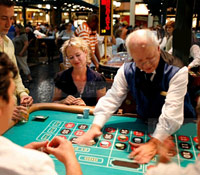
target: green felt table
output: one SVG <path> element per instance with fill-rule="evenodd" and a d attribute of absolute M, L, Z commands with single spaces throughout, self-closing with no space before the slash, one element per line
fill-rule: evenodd
<path fill-rule="evenodd" d="M 131 151 L 131 147 L 127 142 L 140 139 L 144 142 L 149 141 L 151 132 L 148 128 L 140 119 L 120 116 L 112 116 L 103 129 L 102 128 L 103 134 L 97 141 L 95 145 L 89 147 L 85 147 L 73 144 L 77 158 L 80 163 L 84 175 L 94 174 L 97 175 L 113 175 L 139 175 L 144 174 L 149 166 L 157 164 L 157 155 L 148 164 L 140 165 L 136 168 L 132 168 L 124 166 L 115 165 L 114 161 L 121 161 L 129 163 L 133 161 L 128 158 L 128 156 Z M 90 114 L 88 119 L 78 119 L 76 115 L 82 113 L 83 108 L 80 110 L 76 109 L 67 113 L 68 110 L 63 110 L 63 106 L 60 108 L 52 108 L 52 104 L 50 105 L 46 104 L 43 108 L 38 107 L 31 111 L 28 122 L 24 124 L 17 124 L 4 133 L 4 136 L 16 143 L 22 146 L 34 141 L 52 140 L 52 138 L 58 135 L 71 140 L 81 135 L 88 130 L 91 126 L 94 116 Z M 181 129 L 173 135 L 178 154 L 171 159 L 184 168 L 189 163 L 193 163 L 197 158 L 199 151 L 197 146 L 196 127 L 195 123 L 189 123 L 184 125 L 183 125 Z M 56 169 L 59 175 L 64 175 L 65 171 L 64 167 L 54 156 L 50 155 L 50 157 L 54 160 Z M 49 116 L 45 121 L 34 121 L 33 118 L 38 115 Z M 121 143 L 125 145 L 124 149 L 120 150 L 116 148 L 116 143 Z M 181 154 L 182 150 L 187 154 L 193 155 L 189 157 L 184 158 Z M 125 135 L 127 139 L 122 140 L 118 137 L 121 135 Z M 181 143 L 184 147 L 179 147 Z M 190 147 L 186 146 L 190 145 Z"/>

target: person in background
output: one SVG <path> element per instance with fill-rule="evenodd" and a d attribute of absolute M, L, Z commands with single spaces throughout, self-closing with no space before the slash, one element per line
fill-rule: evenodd
<path fill-rule="evenodd" d="M 119 53 L 119 49 L 120 45 L 123 45 L 124 47 L 125 42 L 122 38 L 122 31 L 123 30 L 119 29 L 115 32 L 116 44 L 112 46 L 112 53 L 113 55 L 117 54 L 118 51 Z"/>
<path fill-rule="evenodd" d="M 120 19 L 116 19 L 115 22 L 115 23 L 113 27 L 113 34 L 115 37 L 115 32 L 119 29 L 121 24 L 120 23 Z"/>
<path fill-rule="evenodd" d="M 15 49 L 15 54 L 17 61 L 18 64 L 20 69 L 22 69 L 27 78 L 28 79 L 24 82 L 30 83 L 28 82 L 32 82 L 31 72 L 30 71 L 29 67 L 27 63 L 28 53 L 27 48 L 28 50 L 28 45 L 29 45 L 27 36 L 25 32 L 25 30 L 23 26 L 19 24 L 16 24 L 15 29 L 15 37 L 13 38 L 13 42 Z"/>
<path fill-rule="evenodd" d="M 100 60 L 101 59 L 99 50 L 98 45 L 97 35 L 98 25 L 99 20 L 97 15 L 95 14 L 93 14 L 88 17 L 87 22 L 83 22 L 75 31 L 75 33 L 74 33 L 76 37 L 81 37 L 85 40 L 86 40 L 89 45 L 89 47 L 91 51 L 91 59 L 96 68 L 97 69 L 98 69 Z M 97 60 L 95 59 L 97 58 Z M 96 55 L 96 58 L 95 57 Z"/>
<path fill-rule="evenodd" d="M 168 21 L 165 26 L 166 35 L 163 39 L 162 43 L 160 44 L 160 48 L 169 53 L 172 54 L 173 48 L 173 33 L 175 25 L 175 22 L 173 21 Z"/>
<path fill-rule="evenodd" d="M 70 28 L 72 28 L 72 24 L 73 23 L 69 22 L 65 24 L 65 30 L 62 30 L 59 34 L 59 39 L 63 38 L 61 37 L 66 37 L 70 38 L 74 35 L 74 31 Z"/>
<path fill-rule="evenodd" d="M 97 104 L 94 111 L 95 118 L 91 127 L 85 134 L 77 139 L 77 143 L 80 144 L 90 145 L 92 140 L 102 134 L 101 129 L 113 114 L 120 106 L 126 97 L 128 92 L 130 91 L 134 100 L 135 100 L 137 107 L 137 113 L 143 121 L 149 124 L 148 127 L 152 128 L 153 132 L 151 139 L 147 142 L 143 144 L 136 144 L 130 143 L 135 149 L 130 153 L 129 157 L 134 159 L 137 162 L 141 164 L 148 163 L 156 154 L 160 145 L 170 136 L 180 128 L 185 118 L 195 119 L 195 110 L 191 104 L 189 96 L 187 92 L 188 76 L 188 70 L 179 59 L 174 57 L 166 52 L 160 50 L 158 39 L 153 32 L 147 29 L 140 29 L 142 30 L 137 30 L 128 35 L 126 42 L 126 46 L 130 55 L 134 61 L 124 63 L 118 71 L 114 79 L 111 89 L 108 90 L 105 96 L 100 99 Z"/>
<path fill-rule="evenodd" d="M 14 52 L 14 47 L 12 41 L 5 35 L 7 34 L 9 29 L 12 24 L 14 17 L 14 2 L 10 0 L 1 0 L 0 3 L 0 50 L 1 52 L 5 52 L 16 66 L 17 68 L 17 64 L 16 59 Z M 27 112 L 27 108 L 26 107 L 27 105 L 30 106 L 32 105 L 33 101 L 32 97 L 27 94 L 29 94 L 29 90 L 23 86 L 22 80 L 18 72 L 17 75 L 14 79 L 15 84 L 16 86 L 15 91 L 15 95 L 16 103 L 17 105 L 17 97 L 19 97 L 20 102 L 20 106 L 16 106 L 14 111 L 13 114 L 13 119 L 22 120 L 21 111 Z"/>
<path fill-rule="evenodd" d="M 68 59 L 68 60 L 72 67 L 62 72 L 58 73 L 55 79 L 55 86 L 53 100 L 54 102 L 63 104 L 72 105 L 78 105 L 85 106 L 83 105 L 91 106 L 95 106 L 99 98 L 105 95 L 106 90 L 106 86 L 104 77 L 100 73 L 96 72 L 88 67 L 87 63 L 89 60 L 90 50 L 86 41 L 79 37 L 74 37 L 69 40 L 65 41 L 61 49 L 63 54 L 64 58 Z"/>
<path fill-rule="evenodd" d="M 53 154 L 59 161 L 63 163 L 66 170 L 66 175 L 83 175 L 79 164 L 76 158 L 74 150 L 71 142 L 66 139 L 59 137 L 54 137 L 52 141 L 36 142 L 29 143 L 29 144 L 22 147 L 14 143 L 1 135 L 10 128 L 9 127 L 13 112 L 15 108 L 15 101 L 14 97 L 15 89 L 15 84 L 14 79 L 17 75 L 17 69 L 13 62 L 9 58 L 5 53 L 0 52 L 0 145 L 1 143 L 0 152 L 0 173 L 3 175 L 10 175 L 8 174 L 17 175 L 26 175 L 30 174 L 39 175 L 55 175 L 59 174 L 55 170 L 55 166 L 52 159 L 46 154 Z M 43 152 L 37 150 L 43 150 Z"/>
<path fill-rule="evenodd" d="M 36 38 L 39 38 L 46 37 L 46 35 L 44 33 L 40 32 L 40 28 L 41 30 L 40 26 L 36 26 L 36 27 L 33 33 L 34 33 Z"/>
<path fill-rule="evenodd" d="M 128 26 L 128 22 L 127 21 L 123 21 L 122 28 L 121 27 L 122 33 L 121 37 L 124 41 L 126 39 L 128 30 L 127 28 Z"/>

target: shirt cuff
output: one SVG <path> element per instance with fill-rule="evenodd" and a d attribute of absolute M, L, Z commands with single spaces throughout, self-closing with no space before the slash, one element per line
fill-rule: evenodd
<path fill-rule="evenodd" d="M 170 134 L 164 130 L 160 128 L 156 127 L 156 128 L 152 136 L 153 137 L 157 139 L 162 142 L 168 137 L 170 136 Z"/>
<path fill-rule="evenodd" d="M 25 92 L 21 92 L 20 94 L 20 98 L 22 98 L 24 96 L 30 96 Z"/>
<path fill-rule="evenodd" d="M 101 127 L 102 128 L 105 124 L 107 122 L 107 118 L 106 117 L 102 115 L 103 116 L 95 116 L 94 121 L 93 119 L 93 124 L 95 124 Z"/>

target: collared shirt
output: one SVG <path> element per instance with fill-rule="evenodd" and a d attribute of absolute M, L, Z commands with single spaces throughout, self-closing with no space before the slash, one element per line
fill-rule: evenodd
<path fill-rule="evenodd" d="M 162 112 L 159 117 L 159 121 L 153 134 L 153 137 L 158 139 L 158 140 L 162 141 L 168 136 L 175 132 L 179 129 L 183 122 L 183 115 L 184 101 L 185 95 L 187 91 L 188 75 L 188 71 L 187 67 L 183 67 L 172 77 L 169 83 L 169 89 L 167 93 L 165 103 L 162 108 Z M 115 76 L 113 84 L 104 97 L 101 98 L 96 105 L 94 113 L 95 117 L 93 123 L 103 127 L 104 125 L 115 111 L 118 109 L 126 97 L 129 90 L 128 87 L 124 72 L 124 65 L 122 65 L 118 71 L 117 75 Z"/>
<path fill-rule="evenodd" d="M 18 69 L 16 59 L 14 52 L 14 47 L 12 41 L 6 36 L 1 37 L 3 38 L 3 42 L 4 42 L 3 48 L 1 47 L 0 46 L 0 51 L 3 52 L 4 52 L 8 55 L 11 60 L 15 65 Z M 29 94 L 29 90 L 26 88 L 24 86 L 22 82 L 21 76 L 20 75 L 18 71 L 17 75 L 14 80 L 16 87 L 15 95 L 20 97 L 21 99 L 21 97 Z"/>

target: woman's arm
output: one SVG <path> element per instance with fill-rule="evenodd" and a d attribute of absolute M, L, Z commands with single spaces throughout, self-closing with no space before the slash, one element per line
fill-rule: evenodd
<path fill-rule="evenodd" d="M 25 42 L 24 40 L 24 46 L 19 55 L 19 56 L 23 56 L 24 53 L 27 49 L 29 44 L 27 39 Z"/>
<path fill-rule="evenodd" d="M 54 94 L 52 100 L 54 102 L 59 101 L 62 95 L 62 90 L 55 87 L 54 90 Z"/>

